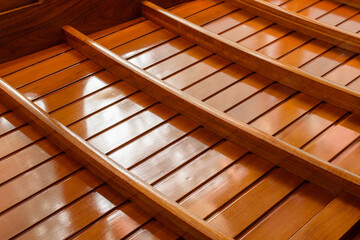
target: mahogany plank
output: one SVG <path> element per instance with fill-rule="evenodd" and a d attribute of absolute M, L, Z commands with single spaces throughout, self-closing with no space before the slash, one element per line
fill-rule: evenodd
<path fill-rule="evenodd" d="M 50 75 L 50 76 L 42 78 L 34 82 L 19 89 L 20 93 L 22 93 L 30 100 L 34 100 L 46 94 L 59 88 L 61 88 L 88 76 L 92 75 L 96 72 L 100 71 L 101 67 L 97 66 L 97 65 L 90 61 L 85 61 L 78 64 L 68 68 L 64 70 Z M 47 83 L 51 82 L 51 84 Z"/>
<path fill-rule="evenodd" d="M 26 173 L 15 179 L 6 183 L 0 187 L 0 192 L 2 196 L 6 196 L 6 198 L 1 198 L 0 203 L 0 212 L 4 211 L 21 201 L 29 197 L 39 191 L 54 183 L 72 173 L 77 170 L 81 167 L 77 162 L 75 162 L 64 154 L 63 154 L 56 157 L 52 160 L 36 168 L 31 171 Z M 49 174 L 50 171 L 53 174 Z M 24 185 L 28 187 L 24 188 Z"/>
<path fill-rule="evenodd" d="M 253 95 L 262 90 L 273 83 L 273 81 L 269 79 L 258 74 L 253 74 L 249 76 L 232 85 L 220 92 L 212 96 L 206 100 L 204 102 L 217 109 L 221 111 L 225 111 L 227 110 L 236 104 Z"/>
<path fill-rule="evenodd" d="M 227 141 L 218 144 L 178 171 L 159 182 L 154 185 L 158 190 L 167 193 L 170 198 L 181 202 L 179 203 L 203 219 L 216 209 L 220 207 L 230 199 L 254 182 L 272 168 L 272 164 L 252 154 L 245 155 L 246 151 Z M 234 150 L 232 153 L 224 152 L 228 149 Z M 199 168 L 204 174 L 196 174 Z"/>
<path fill-rule="evenodd" d="M 23 149 L 5 158 L 0 161 L 0 169 L 6 169 L 6 171 L 0 171 L 0 183 L 3 183 L 16 176 L 32 168 L 53 157 L 62 151 L 48 141 L 49 140 L 44 139 L 30 145 Z"/>
<path fill-rule="evenodd" d="M 233 238 L 264 213 L 275 204 L 289 193 L 303 181 L 301 179 L 281 169 L 277 169 L 270 173 L 249 189 L 247 189 L 245 193 L 237 197 L 218 211 L 217 211 L 207 220 L 211 225 L 220 229 Z M 228 224 L 230 220 L 233 224 Z M 246 213 L 246 217 L 242 217 L 245 215 Z"/>
<path fill-rule="evenodd" d="M 358 184 L 360 180 L 358 176 L 347 172 L 289 145 L 249 126 L 231 117 L 220 111 L 215 109 L 192 97 L 172 87 L 116 55 L 69 26 L 63 28 L 67 36 L 67 40 L 70 45 L 113 73 L 159 101 L 207 128 L 224 137 L 270 161 L 312 182 L 314 182 L 331 191 L 336 192 L 344 190 L 350 192 L 359 188 Z M 331 182 L 331 184 L 325 183 L 324 178 Z M 353 194 L 357 194 L 355 190 Z"/>
<path fill-rule="evenodd" d="M 293 51 L 285 55 L 279 59 L 279 61 L 293 66 L 296 67 L 300 67 L 313 59 L 314 59 L 319 55 L 325 52 L 331 48 L 331 45 L 318 40 L 311 40 L 311 41 L 306 43 L 306 44 L 301 46 Z"/>
<path fill-rule="evenodd" d="M 126 200 L 124 197 L 116 192 L 107 185 L 104 185 L 91 192 L 69 206 L 65 208 L 24 232 L 17 236 L 18 239 L 37 239 L 41 238 L 46 239 L 64 239 L 74 234 L 101 216 L 117 206 Z M 63 224 L 65 220 L 67 224 Z"/>
<path fill-rule="evenodd" d="M 227 113 L 232 116 L 241 121 L 248 123 L 256 118 L 260 115 L 264 113 L 294 94 L 297 92 L 292 89 L 278 83 L 274 83 L 257 94 L 243 102 L 231 108 Z"/>
<path fill-rule="evenodd" d="M 281 205 L 268 214 L 258 223 L 251 227 L 251 230 L 239 239 L 247 239 L 258 240 L 270 238 L 273 239 L 288 239 L 299 229 L 316 214 L 320 211 L 332 200 L 333 196 L 327 192 L 311 184 L 305 184 L 288 197 Z"/>
<path fill-rule="evenodd" d="M 124 237 L 133 231 L 151 218 L 150 216 L 140 209 L 133 203 L 127 203 L 117 208 L 108 215 L 102 218 L 90 226 L 84 229 L 72 239 L 81 239 L 85 240 L 92 239 L 100 239 L 104 237 L 104 236 L 108 236 L 114 239 L 120 239 Z"/>
<path fill-rule="evenodd" d="M 279 82 L 283 84 L 310 95 L 338 106 L 352 112 L 360 113 L 360 93 L 351 89 L 315 76 L 307 73 L 299 69 L 274 60 L 255 51 L 251 51 L 247 48 L 235 43 L 209 31 L 174 15 L 167 11 L 149 2 L 144 1 L 143 4 L 143 12 L 146 17 L 180 35 L 222 56 Z"/>
<path fill-rule="evenodd" d="M 49 94 L 39 98 L 33 101 L 36 105 L 42 109 L 47 112 L 54 112 L 60 108 L 76 101 L 85 98 L 90 95 L 94 95 L 97 91 L 102 90 L 118 81 L 118 78 L 109 73 L 105 71 L 103 71 L 81 80 L 63 88 L 57 90 Z M 82 91 L 73 91 L 77 89 L 82 89 Z M 20 87 L 19 92 L 24 92 Z M 61 96 L 67 96 L 65 98 Z"/>
<path fill-rule="evenodd" d="M 113 151 L 108 156 L 118 163 L 126 168 L 129 168 L 142 161 L 157 152 L 171 145 L 175 142 L 187 135 L 199 126 L 193 122 L 182 116 L 176 116 L 160 126 L 148 132 L 144 135 L 122 147 Z"/>
<path fill-rule="evenodd" d="M 131 235 L 124 239 L 129 240 L 143 240 L 141 239 L 156 240 L 165 239 L 170 240 L 174 240 L 180 238 L 175 233 L 163 227 L 159 222 L 155 221 L 152 221 L 143 226 L 137 231 Z"/>
<path fill-rule="evenodd" d="M 74 158 L 93 171 L 121 192 L 135 203 L 154 216 L 171 229 L 185 237 L 190 237 L 198 239 L 229 239 L 224 235 L 216 231 L 205 222 L 163 195 L 150 186 L 145 183 L 122 167 L 91 146 L 57 121 L 38 108 L 31 102 L 17 92 L 5 82 L 1 81 L 1 99 L 18 112 L 22 117 L 30 122 L 48 138 L 56 143 L 59 147 L 67 152 Z M 38 233 L 35 229 L 31 234 L 37 234 Z"/>
<path fill-rule="evenodd" d="M 9 112 L 2 115 L 0 115 L 0 136 L 25 124 L 25 122 L 16 116 L 13 112 Z"/>
<path fill-rule="evenodd" d="M 336 198 L 329 204 L 318 214 L 298 231 L 295 235 L 294 235 L 289 239 L 303 239 L 309 236 L 311 236 L 317 239 L 340 239 L 358 220 L 360 216 L 360 203 L 359 199 L 353 197 L 347 194 L 343 193 Z"/>
<path fill-rule="evenodd" d="M 130 140 L 153 128 L 157 126 L 176 115 L 176 113 L 163 105 L 158 104 L 148 109 L 150 110 L 142 112 L 141 113 L 131 118 L 127 121 L 118 123 L 112 127 L 107 131 L 101 133 L 89 139 L 88 142 L 102 152 L 106 154 L 112 150 L 120 146 Z"/>
<path fill-rule="evenodd" d="M 317 19 L 318 21 L 323 22 L 327 24 L 335 26 L 345 21 L 351 17 L 354 16 L 359 13 L 359 9 L 356 9 L 352 7 L 346 6 L 348 5 L 343 5 L 326 14 L 322 16 Z"/>
<path fill-rule="evenodd" d="M 215 144 L 221 140 L 221 138 L 213 133 L 203 128 L 199 128 L 178 142 L 173 144 L 171 148 L 167 148 L 148 159 L 143 163 L 130 170 L 130 171 L 143 180 L 148 183 L 151 184 L 161 178 L 162 178 L 170 172 L 189 161 L 196 156 L 200 154 L 208 148 Z"/>
<path fill-rule="evenodd" d="M 80 197 L 97 187 L 103 182 L 97 178 L 86 170 L 82 170 L 71 175 L 67 178 L 24 202 L 0 216 L 0 222 L 3 226 L 0 230 L 0 236 L 6 239 L 11 238 L 55 212 Z"/>
<path fill-rule="evenodd" d="M 360 52 L 360 38 L 357 34 L 314 20 L 298 14 L 262 0 L 227 0 L 228 3 L 238 7 L 276 23 L 289 28 L 329 43 L 351 51 Z"/>
<path fill-rule="evenodd" d="M 34 130 L 35 129 L 28 125 L 19 128 L 14 131 L 0 137 L 0 158 L 2 158 L 7 155 L 8 155 L 21 148 L 33 143 L 33 142 L 38 140 L 43 137 L 41 134 Z"/>
<path fill-rule="evenodd" d="M 360 14 L 358 14 L 352 17 L 353 18 L 348 19 L 344 22 L 338 25 L 337 26 L 337 27 L 353 32 L 358 33 L 360 30 Z"/>
<path fill-rule="evenodd" d="M 357 174 L 360 174 L 360 165 L 358 160 L 357 160 L 360 153 L 359 150 L 360 150 L 359 145 L 359 140 L 358 140 L 348 148 L 339 156 L 335 158 L 332 162 L 333 163 L 345 169 L 353 172 Z"/>
<path fill-rule="evenodd" d="M 125 98 L 137 91 L 126 83 L 122 81 L 118 81 L 118 82 L 114 84 L 109 86 L 104 90 L 84 98 L 72 104 L 66 106 L 50 114 L 55 118 L 55 119 L 65 125 L 71 124 L 72 123 L 87 115 L 95 112 L 110 104 Z"/>
<path fill-rule="evenodd" d="M 259 50 L 259 52 L 275 59 L 278 59 L 295 49 L 296 49 L 307 42 L 311 40 L 311 38 L 310 37 L 297 32 L 294 32 L 278 40 Z"/>
<path fill-rule="evenodd" d="M 142 93 L 136 93 L 128 98 L 124 99 L 117 103 L 83 119 L 67 127 L 82 138 L 87 139 L 104 130 L 116 124 L 120 123 L 124 120 L 134 115 L 155 104 L 155 101 Z"/>
<path fill-rule="evenodd" d="M 341 6 L 341 4 L 334 1 L 320 1 L 308 7 L 301 11 L 299 12 L 302 14 L 310 18 L 315 19 L 316 19 L 332 11 Z"/>

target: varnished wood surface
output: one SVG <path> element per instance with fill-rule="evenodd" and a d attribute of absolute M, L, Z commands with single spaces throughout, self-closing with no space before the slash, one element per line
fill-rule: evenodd
<path fill-rule="evenodd" d="M 218 134 L 253 152 L 294 173 L 310 181 L 312 181 L 333 192 L 339 191 L 338 189 L 333 188 L 336 183 L 347 181 L 344 185 L 340 186 L 340 190 L 348 191 L 357 196 L 358 175 L 349 174 L 349 177 L 344 177 L 347 173 L 310 155 L 308 155 L 277 140 L 235 120 L 219 111 L 203 104 L 199 101 L 161 82 L 145 72 L 127 62 L 123 59 L 116 56 L 100 45 L 96 43 L 69 26 L 63 27 L 69 44 L 86 56 L 103 66 L 111 72 L 121 78 L 127 81 L 134 86 L 155 98 L 166 105 L 178 111 L 193 120 L 214 131 Z M 108 152 L 103 146 L 100 150 Z M 354 189 L 351 189 L 350 185 L 354 185 Z M 246 143 L 241 140 L 246 138 Z M 324 183 L 325 179 L 330 183 Z"/>
<path fill-rule="evenodd" d="M 1 100 L 13 109 L 47 137 L 61 148 L 98 175 L 106 181 L 113 185 L 133 201 L 153 214 L 171 228 L 181 234 L 192 238 L 205 239 L 227 239 L 227 237 L 209 227 L 201 220 L 157 192 L 150 186 L 145 184 L 125 169 L 119 166 L 100 152 L 105 150 L 100 148 L 99 150 L 92 147 L 83 140 L 79 138 L 49 115 L 37 108 L 34 104 L 18 93 L 8 85 L 2 81 L 0 86 L 1 90 Z M 10 143 L 12 147 L 17 145 Z M 94 146 L 97 143 L 91 142 Z"/>
<path fill-rule="evenodd" d="M 0 13 L 0 64 L 15 59 L 61 43 L 63 39 L 61 31 L 61 27 L 68 24 L 72 24 L 88 34 L 106 28 L 140 17 L 140 1 L 117 1 L 109 0 L 105 2 L 96 0 L 81 1 L 75 0 L 45 0 L 31 5 L 25 8 L 20 8 L 10 11 Z M 165 7 L 169 7 L 184 2 L 183 0 L 170 1 L 154 0 Z M 8 3 L 14 1 L 4 1 Z"/>
<path fill-rule="evenodd" d="M 273 165 L 223 140 L 218 141 L 214 135 L 204 129 L 180 116 L 173 117 L 168 120 L 163 119 L 169 110 L 156 108 L 152 100 L 146 100 L 143 94 L 137 93 L 118 99 L 110 94 L 101 94 L 105 90 L 109 92 L 121 92 L 128 87 L 119 84 L 119 79 L 109 74 L 101 74 L 95 77 L 91 74 L 84 78 L 74 75 L 73 82 L 69 79 L 72 70 L 65 68 L 57 71 L 70 71 L 66 76 L 66 84 L 51 87 L 46 84 L 51 82 L 53 73 L 44 74 L 43 84 L 32 89 L 31 85 L 37 82 L 37 78 L 24 82 L 23 92 L 42 108 L 46 108 L 48 99 L 53 99 L 49 111 L 61 118 L 65 116 L 57 111 L 67 113 L 65 109 L 75 104 L 79 110 L 84 108 L 84 114 L 78 114 L 69 127 L 89 140 L 96 138 L 97 146 L 101 147 L 101 136 L 113 136 L 114 140 L 122 137 L 117 133 L 127 133 L 117 146 L 113 146 L 108 155 L 122 165 L 132 171 L 170 197 L 201 217 L 231 224 L 231 233 L 236 239 L 241 238 L 248 232 L 259 227 L 266 234 L 261 225 L 267 217 L 276 214 L 268 220 L 277 226 L 286 226 L 286 234 L 275 230 L 271 236 L 278 239 L 291 237 L 307 222 L 313 218 L 335 198 L 332 194 L 307 183 L 302 183 L 292 190 L 286 186 L 288 178 L 281 180 L 277 176 L 284 175 L 296 181 L 296 177 L 285 172 L 279 175 Z M 222 106 L 221 101 L 226 102 L 225 111 L 230 112 L 260 129 L 291 144 L 316 154 L 325 160 L 332 160 L 344 149 L 348 149 L 349 161 L 356 158 L 356 144 L 351 144 L 358 135 L 356 128 L 358 121 L 356 115 L 351 115 L 329 104 L 319 104 L 317 100 L 262 77 L 215 55 L 210 55 L 199 48 L 173 48 L 171 44 L 159 47 L 174 37 L 162 30 L 162 34 L 156 34 L 157 25 L 148 24 L 138 29 L 134 26 L 115 33 L 116 37 L 108 36 L 111 41 L 103 40 L 110 49 L 119 44 L 119 54 L 132 59 L 132 52 L 136 52 L 133 62 L 150 66 L 147 70 L 156 74 L 168 82 L 193 94 L 199 93 L 200 98 L 218 107 Z M 323 64 L 320 72 L 330 72 L 339 64 L 344 71 L 351 66 L 356 70 L 356 61 L 347 63 L 346 54 L 334 61 L 321 55 L 327 45 L 310 43 L 304 44 L 308 40 L 299 33 L 284 39 L 293 39 L 301 48 L 283 60 L 297 62 L 322 60 Z M 189 18 L 207 27 L 221 29 L 225 20 L 229 23 L 237 23 L 238 14 L 222 4 L 215 4 Z M 150 221 L 141 226 L 126 238 L 154 237 L 157 232 L 166 233 Z M 295 46 L 287 43 L 285 49 L 281 47 L 282 39 L 270 38 L 273 42 L 266 49 L 268 54 L 284 54 Z M 336 214 L 331 218 L 323 218 L 344 235 L 353 223 L 341 221 Z M 96 231 L 102 232 L 105 228 L 116 235 L 116 229 L 102 223 L 116 220 L 111 216 L 122 216 L 109 214 L 101 217 Z M 236 209 L 243 204 L 249 206 L 255 202 L 260 209 L 247 208 L 241 213 L 257 220 L 252 223 L 239 217 Z M 209 4 L 214 1 L 196 1 L 183 6 L 194 12 L 202 5 Z M 277 181 L 273 191 L 265 194 L 262 190 L 266 183 L 272 183 Z M 4 78 L 12 82 L 22 75 L 23 69 Z M 278 32 L 282 28 L 270 28 L 263 36 Z M 100 105 L 105 96 L 115 101 L 106 101 L 109 106 Z M 265 43 L 260 41 L 254 44 L 255 38 L 250 42 L 255 48 Z M 329 51 L 333 57 L 340 55 L 343 51 Z M 347 81 L 352 77 L 356 77 L 356 72 L 340 80 Z M 308 56 L 296 59 L 295 55 L 301 56 L 306 49 Z M 332 78 L 336 80 L 342 75 L 332 74 Z M 349 214 L 357 215 L 357 206 Z M 261 35 L 262 31 L 256 28 L 252 31 Z M 170 51 L 168 56 L 163 52 L 168 46 Z M 71 95 L 71 99 L 64 99 L 63 94 Z M 252 91 L 248 95 L 241 86 Z M 168 235 L 159 235 L 166 239 L 173 239 Z M 181 66 L 172 65 L 181 59 Z M 146 175 L 156 168 L 156 174 Z M 283 198 L 285 188 L 290 193 Z M 130 37 L 139 38 L 134 44 Z M 219 18 L 219 21 L 212 21 L 212 16 Z M 155 33 L 146 34 L 145 28 Z M 146 53 L 147 59 L 141 58 L 142 53 Z M 317 70 L 315 62 L 310 69 Z M 57 98 L 62 100 L 53 106 Z M 323 151 L 322 143 L 329 151 Z M 235 227 L 240 221 L 242 228 Z M 125 45 L 131 46 L 128 53 Z M 293 209 L 304 209 L 304 211 L 293 211 Z M 156 56 L 158 48 L 161 56 Z M 246 229 L 240 233 L 241 229 L 247 225 Z M 112 113 L 117 117 L 111 120 Z M 298 203 L 293 208 L 291 203 Z M 339 227 L 342 223 L 347 227 Z M 99 108 L 92 105 L 104 106 Z M 48 90 L 43 91 L 41 86 Z"/>
<path fill-rule="evenodd" d="M 188 21 L 184 20 L 153 4 L 145 1 L 143 4 L 143 11 L 144 15 L 153 21 L 190 40 L 222 56 L 270 78 L 295 89 L 348 110 L 358 114 L 360 113 L 360 93 L 351 89 L 304 72 L 287 64 L 275 61 L 264 55 L 243 47 L 233 42 L 219 36 Z"/>
<path fill-rule="evenodd" d="M 124 216 L 121 222 L 117 222 L 116 236 L 125 236 L 142 225 L 140 218 L 150 220 L 149 216 L 136 207 L 132 207 L 130 212 L 125 206 L 134 204 L 128 201 L 123 204 L 126 199 L 104 184 L 100 179 L 81 167 L 78 163 L 65 154 L 45 138 L 34 140 L 27 146 L 9 149 L 1 149 L 0 174 L 1 178 L 0 187 L 1 196 L 0 201 L 0 221 L 3 226 L 0 230 L 1 239 L 17 238 L 58 239 L 69 237 L 90 227 L 102 215 L 114 212 L 118 208 L 117 212 Z M 164 238 L 168 235 L 173 237 L 177 236 L 157 222 L 153 221 L 158 230 L 163 232 Z M 28 126 L 32 132 L 16 136 L 16 141 L 20 141 L 37 132 Z M 11 132 L 1 134 L 0 141 L 1 146 L 8 141 Z M 9 110 L 5 115 L 11 115 L 13 119 L 20 122 L 20 118 Z M 13 131 L 21 131 L 21 126 L 17 126 Z M 0 129 L 4 132 L 6 125 L 0 125 Z M 67 224 L 63 224 L 64 218 L 67 218 Z M 150 231 L 147 235 L 152 236 L 154 232 Z M 103 237 L 107 235 L 103 233 L 98 237 Z M 68 216 L 76 216 L 76 219 Z"/>
<path fill-rule="evenodd" d="M 2 1 L 0 4 L 0 13 L 8 11 L 14 10 L 21 7 L 25 7 L 32 4 L 40 2 L 37 0 L 15 0 L 13 1 Z"/>
<path fill-rule="evenodd" d="M 239 7 L 254 14 L 262 17 L 276 23 L 289 28 L 313 37 L 345 49 L 359 53 L 360 51 L 360 37 L 356 34 L 349 31 L 346 31 L 340 28 L 329 25 L 306 17 L 284 9 L 273 4 L 261 0 L 251 1 L 229 0 L 228 3 Z"/>

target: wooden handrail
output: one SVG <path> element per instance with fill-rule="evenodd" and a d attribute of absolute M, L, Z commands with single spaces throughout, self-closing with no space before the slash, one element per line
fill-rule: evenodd
<path fill-rule="evenodd" d="M 143 14 L 152 21 L 163 26 L 173 32 L 221 56 L 272 79 L 292 88 L 314 97 L 360 115 L 360 92 L 305 72 L 295 67 L 280 62 L 265 55 L 252 50 L 209 31 L 175 15 L 162 8 L 157 6 L 152 3 L 145 1 L 143 4 Z"/>
<path fill-rule="evenodd" d="M 334 0 L 337 2 L 348 5 L 353 7 L 358 8 L 360 9 L 360 2 L 357 0 Z"/>
<path fill-rule="evenodd" d="M 360 53 L 360 36 L 354 33 L 314 20 L 291 11 L 262 0 L 226 0 L 228 3 L 276 23 L 289 28 L 329 43 L 336 46 L 355 52 Z"/>
<path fill-rule="evenodd" d="M 240 146 L 299 176 L 324 188 L 334 193 L 345 191 L 360 198 L 360 176 L 354 174 L 322 160 L 314 156 L 258 130 L 220 111 L 172 86 L 141 69 L 115 54 L 76 30 L 69 26 L 63 28 L 68 44 L 81 53 L 136 88 L 142 91 L 178 112 Z"/>
<path fill-rule="evenodd" d="M 93 147 L 62 124 L 35 105 L 0 78 L 0 100 L 21 117 L 25 120 L 46 137 L 76 160 L 107 182 L 122 194 L 165 225 L 183 237 L 191 239 L 231 239 L 221 233 L 213 229 L 210 225 L 200 218 L 194 215 L 174 201 L 168 198 L 153 187 L 146 183 L 136 176 Z"/>

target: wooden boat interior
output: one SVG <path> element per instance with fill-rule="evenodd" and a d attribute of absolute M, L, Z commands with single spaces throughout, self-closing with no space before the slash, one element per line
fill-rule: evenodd
<path fill-rule="evenodd" d="M 106 0 L 17 0 L 0 2 L 0 239 L 247 239 L 360 239 L 360 3 L 356 0 L 178 0 L 174 1 Z"/>

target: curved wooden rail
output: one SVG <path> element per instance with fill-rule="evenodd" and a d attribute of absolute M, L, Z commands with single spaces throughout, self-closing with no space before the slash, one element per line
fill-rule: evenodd
<path fill-rule="evenodd" d="M 137 177 L 121 166 L 117 164 L 108 157 L 89 144 L 45 112 L 40 109 L 10 86 L 0 78 L 0 98 L 2 102 L 8 106 L 21 117 L 26 120 L 51 141 L 70 155 L 111 185 L 121 193 L 160 221 L 166 226 L 185 238 L 194 239 L 230 239 L 214 229 L 208 224 L 200 218 L 194 215 L 187 210 L 165 196 L 150 185 L 145 183 Z"/>
<path fill-rule="evenodd" d="M 278 6 L 262 0 L 226 0 L 228 3 L 276 23 L 305 34 L 345 49 L 359 53 L 360 53 L 360 36 L 354 33 L 317 21 L 288 10 L 286 10 Z"/>
<path fill-rule="evenodd" d="M 260 131 L 222 112 L 187 94 L 158 79 L 152 75 L 130 63 L 71 27 L 67 26 L 63 28 L 68 44 L 87 57 L 130 84 L 178 112 L 186 116 L 223 137 L 244 148 L 295 174 L 304 178 L 332 192 L 337 193 L 345 191 L 360 198 L 360 176 L 354 174 L 333 165 Z"/>
<path fill-rule="evenodd" d="M 267 77 L 299 91 L 347 110 L 355 113 L 360 114 L 360 92 L 351 89 L 341 85 L 305 72 L 295 67 L 282 63 L 262 54 L 247 48 L 198 26 L 169 12 L 162 8 L 157 6 L 152 3 L 145 1 L 143 4 L 143 12 L 146 17 L 158 24 L 211 51 L 234 62 L 261 74 Z"/>
<path fill-rule="evenodd" d="M 356 8 L 360 8 L 360 2 L 357 0 L 334 0 L 337 2 L 351 6 Z"/>

